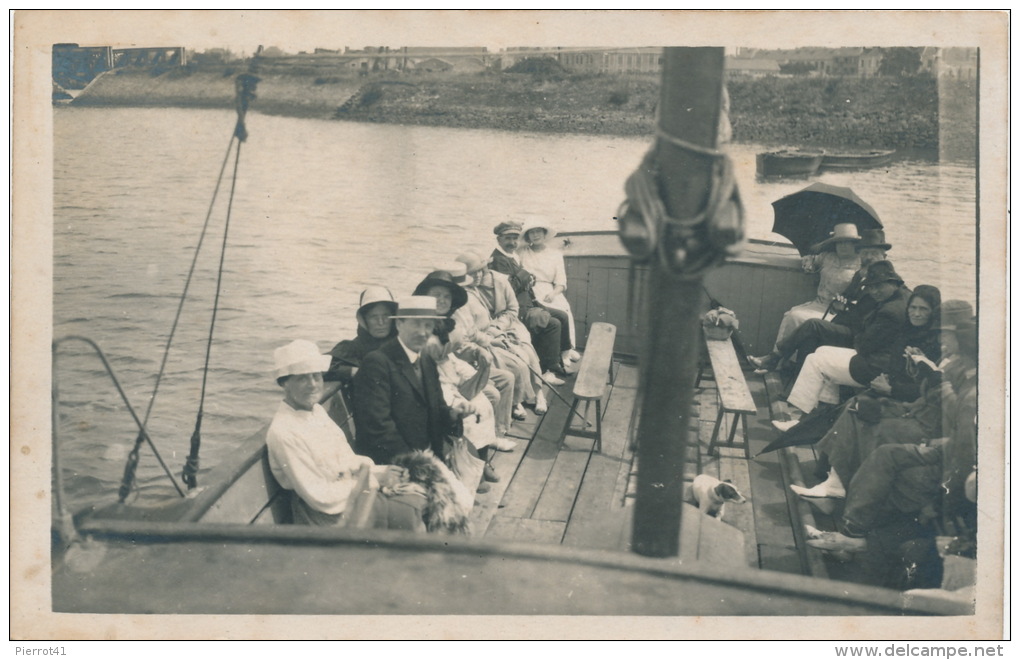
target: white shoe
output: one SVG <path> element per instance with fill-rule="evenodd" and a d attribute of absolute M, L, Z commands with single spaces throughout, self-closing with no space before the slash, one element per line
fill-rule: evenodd
<path fill-rule="evenodd" d="M 806 498 L 820 498 L 845 499 L 846 495 L 845 489 L 835 487 L 827 482 L 823 482 L 811 488 L 807 488 L 794 484 L 790 484 L 790 489 L 799 496 Z"/>
<path fill-rule="evenodd" d="M 548 405 L 545 397 L 544 392 L 540 391 L 537 394 L 535 407 L 534 410 L 537 415 L 544 415 L 548 410 Z"/>
<path fill-rule="evenodd" d="M 504 437 L 497 436 L 495 440 L 489 445 L 498 451 L 505 452 L 511 452 L 516 448 L 517 442 Z"/>
<path fill-rule="evenodd" d="M 556 386 L 561 385 L 565 383 L 565 381 L 559 378 L 551 371 L 547 371 L 542 377 L 543 381 L 548 384 L 552 386 Z"/>
<path fill-rule="evenodd" d="M 773 420 L 772 423 L 774 427 L 782 432 L 788 431 L 799 423 L 799 420 L 795 420 L 783 421 Z"/>

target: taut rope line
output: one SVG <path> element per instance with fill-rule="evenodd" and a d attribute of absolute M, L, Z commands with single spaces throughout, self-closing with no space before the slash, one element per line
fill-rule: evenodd
<path fill-rule="evenodd" d="M 199 405 L 195 426 L 190 442 L 190 451 L 182 473 L 182 478 L 189 490 L 197 487 L 197 475 L 199 464 L 199 451 L 201 443 L 201 425 L 204 412 L 204 404 L 212 343 L 217 314 L 223 276 L 223 270 L 233 204 L 235 195 L 241 148 L 248 135 L 245 124 L 245 116 L 251 101 L 255 98 L 255 88 L 259 78 L 251 74 L 242 74 L 236 79 L 237 99 L 237 121 L 232 139 L 237 138 L 230 192 L 229 194 L 217 278 L 216 288 L 207 343 Z"/>
<path fill-rule="evenodd" d="M 218 195 L 235 137 L 232 134 L 223 160 L 203 226 L 186 279 L 173 323 L 167 341 L 159 369 L 143 422 L 143 427 L 147 423 L 153 408 L 167 362 L 169 353 L 188 293 L 198 259 L 209 225 L 214 206 Z M 135 474 L 139 458 L 139 449 L 146 436 L 140 431 L 129 457 L 119 494 L 119 501 L 123 503 L 133 488 Z M 173 474 L 163 462 L 153 445 L 153 450 L 178 492 L 183 498 L 185 494 L 179 486 Z"/>

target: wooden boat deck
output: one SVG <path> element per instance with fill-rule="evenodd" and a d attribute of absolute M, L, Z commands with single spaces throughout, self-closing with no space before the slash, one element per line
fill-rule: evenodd
<path fill-rule="evenodd" d="M 473 534 L 488 539 L 560 545 L 588 549 L 628 551 L 636 469 L 630 438 L 638 379 L 637 365 L 631 360 L 618 357 L 614 361 L 615 380 L 603 401 L 603 452 L 594 452 L 594 440 L 562 435 L 569 405 L 550 392 L 548 413 L 539 419 L 531 413 L 526 421 L 515 424 L 510 434 L 520 442 L 512 453 L 498 452 L 492 462 L 501 480 L 491 485 L 490 492 L 479 495 L 472 517 Z M 750 373 L 745 374 L 759 414 L 748 421 L 748 448 L 721 446 L 718 457 L 707 454 L 716 417 L 717 391 L 712 379 L 703 380 L 697 394 L 697 408 L 692 415 L 691 443 L 684 478 L 688 484 L 700 472 L 733 482 L 749 502 L 727 505 L 721 527 L 703 519 L 693 507 L 685 509 L 681 542 L 682 561 L 690 559 L 817 576 L 797 542 L 784 482 L 785 458 L 779 451 L 749 460 L 775 437 L 769 398 L 763 377 Z M 555 390 L 570 402 L 572 378 Z M 725 439 L 731 419 L 725 419 L 719 435 Z M 588 421 L 593 424 L 594 406 L 588 410 Z M 727 542 L 713 544 L 713 536 Z"/>

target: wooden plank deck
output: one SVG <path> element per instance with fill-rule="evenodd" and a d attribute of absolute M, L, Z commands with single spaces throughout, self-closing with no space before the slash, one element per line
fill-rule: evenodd
<path fill-rule="evenodd" d="M 529 412 L 528 420 L 516 423 L 511 435 L 521 438 L 516 451 L 496 453 L 492 462 L 501 479 L 479 497 L 471 520 L 475 536 L 524 542 L 560 544 L 578 548 L 628 551 L 631 519 L 636 471 L 630 436 L 637 396 L 638 372 L 635 362 L 617 357 L 614 362 L 615 384 L 608 388 L 603 399 L 603 452 L 595 452 L 592 439 L 562 435 L 569 405 L 548 391 L 549 410 L 542 419 Z M 718 457 L 707 454 L 719 396 L 714 382 L 707 378 L 697 392 L 685 479 L 688 483 L 700 472 L 733 482 L 749 502 L 727 506 L 722 520 L 704 519 L 694 507 L 685 507 L 684 529 L 681 536 L 682 560 L 697 559 L 723 565 L 741 565 L 794 573 L 804 573 L 791 524 L 778 453 L 751 458 L 776 436 L 764 379 L 748 372 L 746 376 L 758 414 L 748 419 L 748 448 L 720 445 Z M 575 376 L 555 389 L 570 401 Z M 719 435 L 729 432 L 732 416 L 724 421 Z M 587 423 L 593 425 L 594 405 L 587 412 Z M 578 428 L 584 423 L 575 418 L 573 424 Z"/>

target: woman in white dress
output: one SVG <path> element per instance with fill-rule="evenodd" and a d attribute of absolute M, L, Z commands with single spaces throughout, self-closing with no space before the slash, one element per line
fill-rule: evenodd
<path fill-rule="evenodd" d="M 861 241 L 856 225 L 852 223 L 835 224 L 831 237 L 812 247 L 812 254 L 802 257 L 802 266 L 805 272 L 818 272 L 820 276 L 816 296 L 813 300 L 793 307 L 785 313 L 778 332 L 776 344 L 792 335 L 795 330 L 806 321 L 813 318 L 823 318 L 835 297 L 842 294 L 861 265 L 860 258 L 855 249 L 855 245 Z"/>
<path fill-rule="evenodd" d="M 548 223 L 537 219 L 533 219 L 524 224 L 522 235 L 526 245 L 518 250 L 521 266 L 534 276 L 533 292 L 536 301 L 541 305 L 560 310 L 567 314 L 569 325 L 570 349 L 563 351 L 562 357 L 565 366 L 581 357 L 574 348 L 577 346 L 575 325 L 570 306 L 564 294 L 567 284 L 563 255 L 560 251 L 549 247 L 549 242 L 555 234 Z"/>

